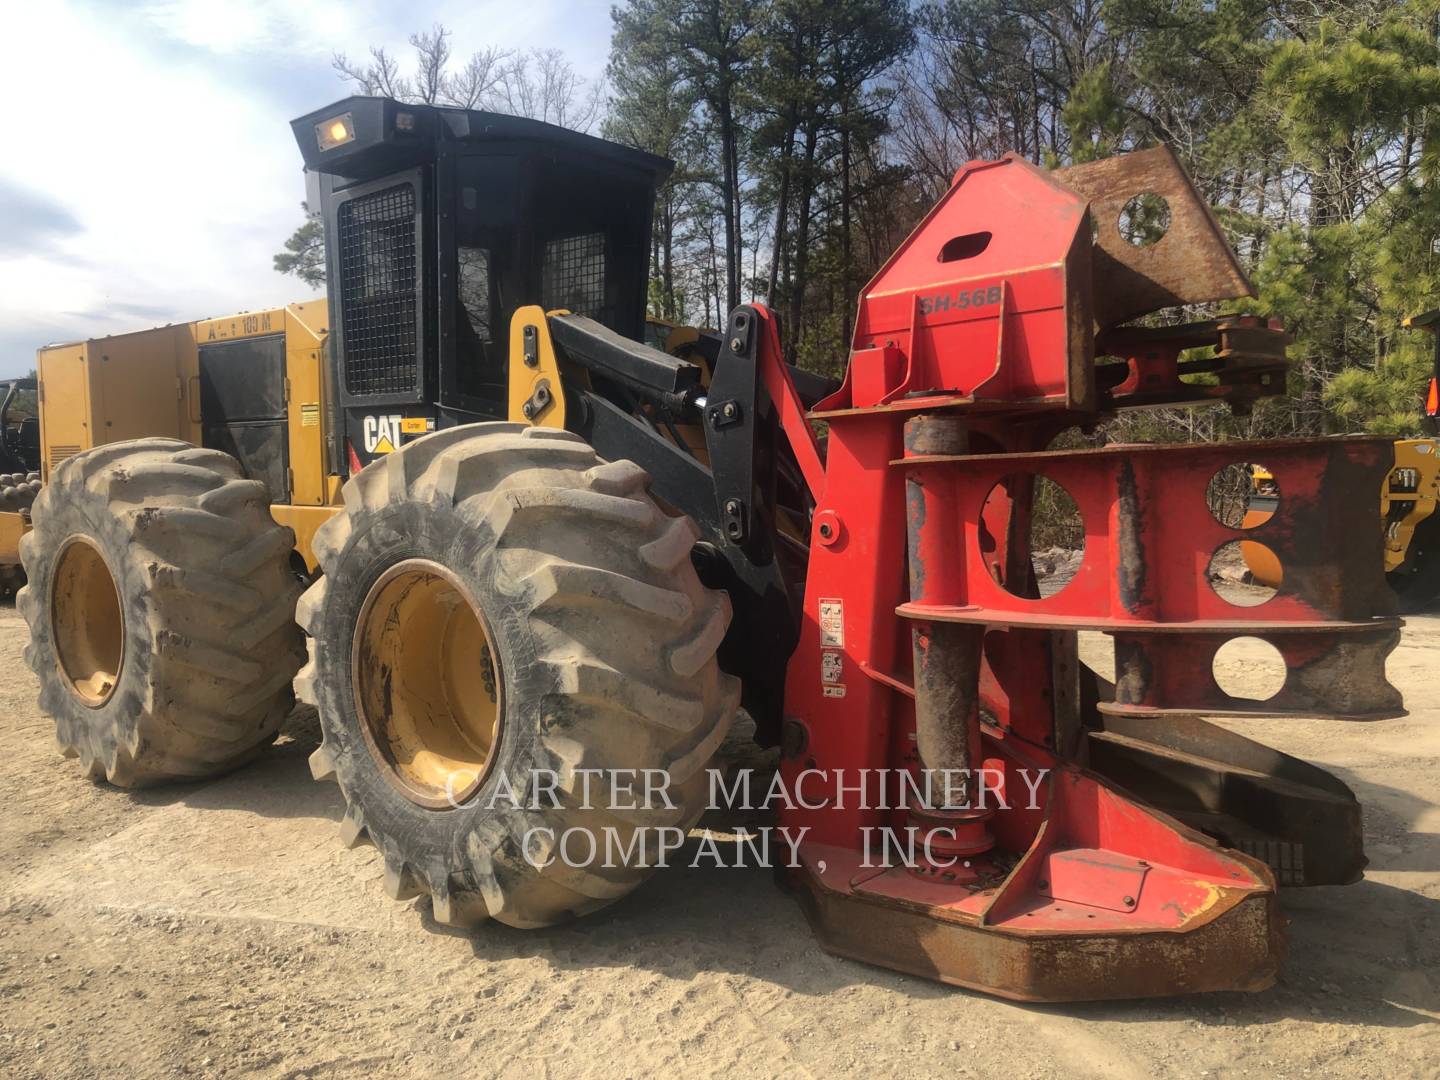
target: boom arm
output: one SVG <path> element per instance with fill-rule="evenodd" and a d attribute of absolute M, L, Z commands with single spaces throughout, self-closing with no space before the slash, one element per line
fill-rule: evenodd
<path fill-rule="evenodd" d="M 729 592 L 735 615 L 720 655 L 723 667 L 741 678 L 746 708 L 757 721 L 757 738 L 766 745 L 779 741 L 785 669 L 799 634 L 799 596 L 803 581 L 803 542 L 782 533 L 780 480 L 799 469 L 805 517 L 823 480 L 823 467 L 798 393 L 780 356 L 773 315 L 756 306 L 736 308 L 714 363 L 714 374 L 706 397 L 697 365 L 617 335 L 591 319 L 563 314 L 548 315 L 544 324 L 558 361 L 588 374 L 590 387 L 580 388 L 576 379 L 565 379 L 567 423 L 608 459 L 632 459 L 650 474 L 654 493 L 695 520 L 702 533 L 695 560 L 706 584 Z M 667 435 L 674 423 L 701 420 L 705 442 L 704 461 Z M 527 370 L 524 356 L 511 365 L 512 374 Z M 539 334 L 519 338 L 543 349 Z M 795 546 L 802 552 L 787 559 L 780 556 Z"/>

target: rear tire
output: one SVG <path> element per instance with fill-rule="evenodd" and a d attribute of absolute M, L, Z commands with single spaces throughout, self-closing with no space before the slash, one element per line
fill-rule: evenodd
<path fill-rule="evenodd" d="M 315 777 L 337 779 L 348 804 L 341 837 L 350 845 L 366 837 L 384 851 L 386 893 L 399 900 L 429 893 L 438 922 L 467 927 L 489 916 L 515 927 L 542 927 L 599 908 L 631 891 L 651 870 L 650 826 L 686 832 L 708 805 L 708 765 L 728 729 L 739 695 L 738 681 L 720 671 L 714 655 L 731 617 L 728 597 L 702 587 L 689 558 L 698 531 L 689 519 L 664 513 L 647 492 L 648 476 L 631 462 L 607 463 L 573 433 L 509 424 L 479 424 L 428 435 L 364 469 L 344 486 L 345 512 L 321 527 L 313 544 L 324 575 L 302 598 L 297 617 L 310 635 L 311 659 L 295 683 L 300 697 L 318 707 L 324 740 L 310 761 Z M 584 806 L 582 769 L 665 769 L 673 808 L 608 809 L 608 790 L 600 780 Z M 554 774 L 559 805 L 514 806 L 505 789 L 527 804 L 538 770 Z M 641 837 L 631 857 L 587 859 L 585 837 L 604 845 L 608 834 L 621 846 Z M 572 858 L 538 866 L 554 851 L 549 839 L 575 830 Z M 415 724 L 395 725 L 420 700 L 431 742 L 418 746 Z M 445 647 L 441 624 L 463 626 L 462 649 Z M 433 659 L 428 668 L 404 657 L 405 640 Z M 490 714 L 476 692 L 481 683 L 495 692 Z M 421 607 L 420 595 L 446 598 L 439 609 Z M 457 665 L 443 659 L 460 651 L 468 658 Z M 490 652 L 482 656 L 475 621 Z"/>
<path fill-rule="evenodd" d="M 293 704 L 291 680 L 303 659 L 303 640 L 292 618 L 299 587 L 288 567 L 294 534 L 272 520 L 265 485 L 244 478 L 239 463 L 225 454 L 166 438 L 106 444 L 61 463 L 35 502 L 32 531 L 21 539 L 20 552 L 28 583 L 16 600 L 32 632 L 25 659 L 40 681 L 39 706 L 55 719 L 57 740 L 66 757 L 78 757 L 87 774 L 126 788 L 213 776 L 243 764 L 271 741 Z"/>

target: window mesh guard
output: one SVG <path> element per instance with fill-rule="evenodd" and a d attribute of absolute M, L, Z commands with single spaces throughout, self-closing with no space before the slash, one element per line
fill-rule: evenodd
<path fill-rule="evenodd" d="M 546 244 L 542 269 L 542 304 L 548 310 L 562 308 L 609 325 L 613 322 L 612 313 L 606 302 L 605 275 L 605 238 L 602 232 L 549 240 Z"/>
<path fill-rule="evenodd" d="M 402 184 L 343 202 L 338 215 L 340 284 L 346 391 L 355 396 L 413 392 L 417 387 L 418 360 L 416 326 L 417 289 L 415 195 L 412 185 Z"/>

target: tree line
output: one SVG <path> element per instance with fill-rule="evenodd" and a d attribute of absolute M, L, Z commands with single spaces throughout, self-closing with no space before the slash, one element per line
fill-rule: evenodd
<path fill-rule="evenodd" d="M 444 29 L 416 36 L 417 72 L 402 79 L 391 58 L 375 55 L 363 66 L 335 58 L 341 76 L 376 92 L 539 115 L 534 104 L 504 84 L 543 81 L 566 105 L 548 117 L 672 158 L 677 169 L 658 195 L 651 255 L 650 308 L 656 318 L 715 326 L 735 304 L 755 298 L 781 312 L 787 356 L 808 368 L 836 374 L 844 365 L 858 291 L 967 161 L 1015 151 L 1046 167 L 1084 161 L 1164 142 L 1179 154 L 1234 245 L 1259 294 L 1245 309 L 1282 319 L 1293 335 L 1290 395 L 1240 420 L 1219 409 L 1161 414 L 1144 422 L 1165 438 L 1350 431 L 1416 432 L 1431 353 L 1429 339 L 1401 327 L 1404 318 L 1440 303 L 1440 0 L 852 0 L 620 0 L 612 10 L 611 56 L 603 88 L 582 82 L 558 53 L 549 62 L 572 80 L 536 79 L 537 64 L 491 48 L 462 65 L 452 62 Z"/>

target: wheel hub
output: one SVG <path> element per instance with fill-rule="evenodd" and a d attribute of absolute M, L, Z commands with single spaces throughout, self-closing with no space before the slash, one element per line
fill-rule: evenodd
<path fill-rule="evenodd" d="M 499 740 L 503 709 L 502 686 L 494 640 L 478 605 L 460 580 L 448 569 L 430 560 L 409 559 L 389 567 L 369 589 L 357 622 L 351 661 L 356 704 L 369 749 L 387 780 L 410 800 L 431 809 L 447 809 L 463 803 L 482 785 L 492 765 Z"/>
<path fill-rule="evenodd" d="M 113 694 L 124 658 L 125 638 L 120 595 L 114 577 L 99 550 L 85 537 L 75 536 L 66 540 L 57 556 L 51 585 L 51 619 L 52 639 L 63 679 L 71 693 L 86 706 L 95 709 L 105 704 Z"/>

